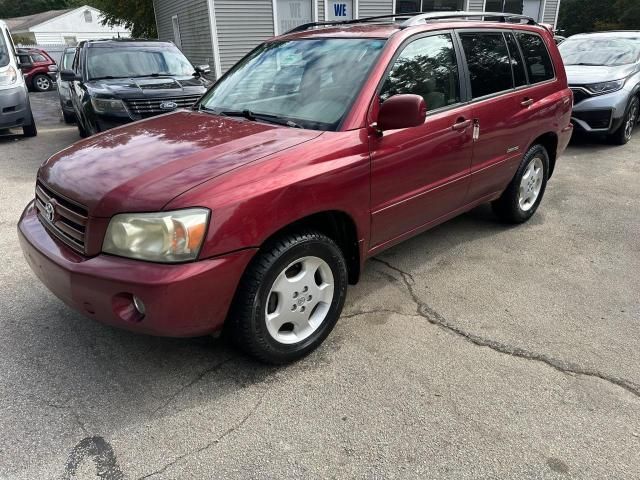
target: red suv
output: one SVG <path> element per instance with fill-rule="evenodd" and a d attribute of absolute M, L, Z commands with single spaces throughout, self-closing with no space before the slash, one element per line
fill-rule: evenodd
<path fill-rule="evenodd" d="M 23 74 L 28 88 L 42 92 L 52 90 L 56 79 L 58 69 L 54 60 L 43 50 L 32 48 L 18 48 L 17 51 L 20 61 Z"/>
<path fill-rule="evenodd" d="M 329 25 L 306 25 L 257 47 L 222 77 L 194 107 L 124 126 L 80 142 L 48 159 L 38 171 L 35 200 L 28 205 L 19 222 L 20 242 L 31 268 L 49 289 L 73 308 L 110 325 L 155 335 L 194 336 L 224 331 L 247 352 L 266 362 L 285 363 L 307 354 L 327 337 L 341 314 L 348 284 L 357 282 L 365 260 L 398 243 L 485 202 L 491 202 L 500 219 L 514 223 L 526 222 L 537 210 L 557 160 L 570 139 L 572 96 L 552 33 L 526 17 L 491 14 L 492 21 L 460 21 L 463 14 L 421 14 L 398 23 L 380 18 Z"/>

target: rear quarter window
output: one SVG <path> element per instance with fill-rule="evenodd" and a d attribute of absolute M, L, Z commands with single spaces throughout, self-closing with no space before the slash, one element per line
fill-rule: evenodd
<path fill-rule="evenodd" d="M 517 32 L 516 37 L 520 45 L 523 55 L 529 78 L 529 83 L 533 84 L 553 79 L 555 75 L 552 62 L 546 46 L 539 35 L 532 33 Z"/>

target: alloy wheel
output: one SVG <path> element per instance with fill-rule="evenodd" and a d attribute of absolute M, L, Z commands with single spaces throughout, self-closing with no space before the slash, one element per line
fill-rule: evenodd
<path fill-rule="evenodd" d="M 632 104 L 627 116 L 625 126 L 624 135 L 627 140 L 631 138 L 632 132 L 634 128 L 638 118 L 639 108 L 639 103 L 636 99 Z"/>
<path fill-rule="evenodd" d="M 540 157 L 536 156 L 528 164 L 521 179 L 518 197 L 519 208 L 525 212 L 530 210 L 535 204 L 540 194 L 542 188 L 544 177 L 544 166 L 543 161 Z"/>
<path fill-rule="evenodd" d="M 265 310 L 265 317 L 267 329 L 272 338 L 281 344 L 291 344 L 298 343 L 310 337 L 322 324 L 329 312 L 334 296 L 334 278 L 330 267 L 323 259 L 313 256 L 307 256 L 299 259 L 289 264 L 276 278 L 268 294 Z"/>
<path fill-rule="evenodd" d="M 35 79 L 36 86 L 39 90 L 44 91 L 50 90 L 51 82 L 46 76 L 40 76 Z"/>

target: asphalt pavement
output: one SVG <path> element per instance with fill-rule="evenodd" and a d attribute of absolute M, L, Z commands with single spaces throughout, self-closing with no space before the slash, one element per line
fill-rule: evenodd
<path fill-rule="evenodd" d="M 620 148 L 592 140 L 575 141 L 559 162 L 540 209 L 529 223 L 516 227 L 501 225 L 484 206 L 387 251 L 367 264 L 360 284 L 350 289 L 343 317 L 325 344 L 308 358 L 285 368 L 264 367 L 212 338 L 177 340 L 136 335 L 97 324 L 70 310 L 44 288 L 28 268 L 17 243 L 16 223 L 23 208 L 33 197 L 36 168 L 50 155 L 79 139 L 76 128 L 62 124 L 57 116 L 55 94 L 31 94 L 40 134 L 32 139 L 4 135 L 0 144 L 0 479 L 331 479 L 513 478 L 518 479 L 640 479 L 640 128 L 631 144 Z"/>

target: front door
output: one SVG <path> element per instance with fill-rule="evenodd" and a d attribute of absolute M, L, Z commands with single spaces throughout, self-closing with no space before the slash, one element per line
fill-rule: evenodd
<path fill-rule="evenodd" d="M 381 102 L 396 94 L 417 94 L 423 97 L 427 106 L 427 117 L 425 123 L 417 127 L 386 131 L 381 136 L 371 135 L 370 142 L 372 166 L 371 187 L 372 223 L 370 244 L 372 248 L 384 247 L 429 226 L 464 205 L 469 181 L 469 172 L 472 155 L 472 120 L 468 106 L 462 104 L 460 76 L 461 68 L 451 32 L 421 36 L 402 47 L 382 85 L 376 102 Z M 377 103 L 372 110 L 377 111 Z"/>

